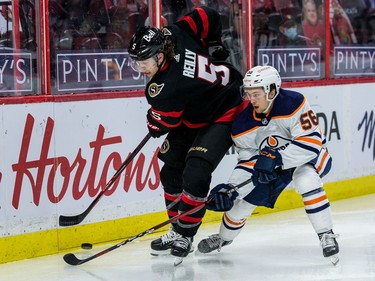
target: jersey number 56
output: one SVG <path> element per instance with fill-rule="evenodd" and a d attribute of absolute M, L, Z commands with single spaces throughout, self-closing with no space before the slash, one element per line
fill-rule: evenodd
<path fill-rule="evenodd" d="M 317 126 L 318 124 L 318 119 L 315 114 L 312 110 L 309 110 L 301 115 L 300 120 L 301 126 L 304 130 L 308 130 L 312 128 L 314 126 L 312 125 Z"/>

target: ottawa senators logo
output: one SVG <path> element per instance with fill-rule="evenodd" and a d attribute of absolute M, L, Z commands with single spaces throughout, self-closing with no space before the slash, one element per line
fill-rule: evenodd
<path fill-rule="evenodd" d="M 148 88 L 148 92 L 149 96 L 153 98 L 154 97 L 158 95 L 159 95 L 163 88 L 164 87 L 164 83 L 159 85 L 155 83 L 152 83 Z"/>
<path fill-rule="evenodd" d="M 168 140 L 166 138 L 160 148 L 160 153 L 164 154 L 168 152 L 170 148 L 170 145 Z"/>

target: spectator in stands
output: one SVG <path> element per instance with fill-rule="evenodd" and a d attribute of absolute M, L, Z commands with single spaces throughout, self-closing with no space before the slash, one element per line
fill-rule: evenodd
<path fill-rule="evenodd" d="M 277 41 L 279 30 L 278 32 L 278 28 L 272 30 L 269 25 L 270 15 L 276 13 L 276 10 L 274 5 L 273 0 L 256 0 L 252 2 L 253 23 L 254 45 L 256 48 L 261 47 L 259 48 L 275 45 Z"/>
<path fill-rule="evenodd" d="M 314 0 L 303 0 L 303 14 L 302 29 L 306 40 L 307 46 L 318 46 L 322 47 L 324 42 L 325 30 L 324 24 L 322 20 L 318 18 L 318 13 L 316 4 Z"/>
<path fill-rule="evenodd" d="M 270 16 L 264 12 L 257 12 L 253 14 L 253 28 L 254 42 L 254 46 L 260 48 L 269 46 L 273 46 L 277 44 L 278 35 L 279 33 L 278 29 L 274 29 L 270 28 L 269 23 Z"/>
<path fill-rule="evenodd" d="M 262 11 L 266 13 L 271 13 L 276 11 L 275 6 L 273 2 L 273 0 L 254 0 L 252 3 L 252 8 L 253 12 Z"/>
<path fill-rule="evenodd" d="M 366 21 L 366 12 L 367 8 L 370 4 L 368 0 L 339 0 L 340 5 L 341 5 L 343 10 L 347 16 L 350 22 L 352 27 L 358 43 L 366 43 L 369 32 L 367 28 Z"/>
<path fill-rule="evenodd" d="M 297 22 L 295 18 L 291 15 L 285 15 L 282 24 L 279 28 L 280 33 L 279 44 L 283 46 L 301 46 L 306 45 L 306 41 L 303 35 L 302 37 L 299 33 L 300 31 L 300 27 Z"/>
<path fill-rule="evenodd" d="M 348 17 L 340 4 L 338 0 L 331 0 L 330 4 L 331 6 L 330 12 L 331 29 L 335 45 L 349 45 L 358 43 L 356 37 L 350 21 Z"/>

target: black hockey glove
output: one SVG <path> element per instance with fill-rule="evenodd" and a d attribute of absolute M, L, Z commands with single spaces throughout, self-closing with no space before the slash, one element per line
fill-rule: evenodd
<path fill-rule="evenodd" d="M 219 46 L 215 46 L 209 47 L 209 52 L 211 56 L 215 59 L 220 61 L 224 61 L 228 58 L 229 54 L 229 52 L 224 46 L 220 45 Z"/>
<path fill-rule="evenodd" d="M 282 165 L 282 158 L 280 154 L 277 150 L 272 149 L 268 147 L 263 148 L 260 153 L 257 161 L 254 167 L 254 170 L 258 172 L 258 179 L 259 183 L 268 183 L 276 179 L 277 179 L 278 176 L 275 170 L 276 167 Z"/>
<path fill-rule="evenodd" d="M 239 195 L 237 191 L 234 191 L 230 193 L 227 192 L 234 187 L 228 184 L 219 184 L 211 190 L 207 200 L 206 207 L 209 210 L 221 212 L 224 212 L 230 210 L 233 206 L 233 202 L 236 198 Z"/>
<path fill-rule="evenodd" d="M 150 135 L 154 138 L 158 138 L 163 135 L 167 133 L 168 131 L 161 129 L 158 125 L 154 120 L 150 113 L 150 111 L 148 111 L 147 116 L 147 125 Z"/>

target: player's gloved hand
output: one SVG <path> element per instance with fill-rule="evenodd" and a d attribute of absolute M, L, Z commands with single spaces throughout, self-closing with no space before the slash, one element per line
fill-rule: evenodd
<path fill-rule="evenodd" d="M 229 189 L 230 191 L 234 187 L 228 184 L 219 184 L 211 190 L 207 200 L 206 207 L 208 210 L 219 211 L 225 211 L 223 212 L 230 210 L 233 206 L 233 202 L 236 198 L 239 195 L 237 191 L 235 191 L 228 193 Z"/>
<path fill-rule="evenodd" d="M 260 153 L 257 161 L 254 167 L 254 170 L 258 172 L 258 179 L 259 183 L 268 183 L 274 180 L 278 177 L 275 168 L 282 165 L 282 158 L 279 152 L 278 151 L 268 147 L 263 148 Z"/>
<path fill-rule="evenodd" d="M 154 120 L 150 113 L 150 109 L 147 114 L 147 125 L 150 135 L 154 138 L 158 138 L 163 135 L 167 133 L 168 131 L 161 129 L 158 125 Z"/>
<path fill-rule="evenodd" d="M 217 60 L 223 61 L 227 59 L 229 55 L 229 52 L 224 46 L 220 45 L 219 46 L 215 46 L 209 47 L 209 52 L 211 56 Z"/>

